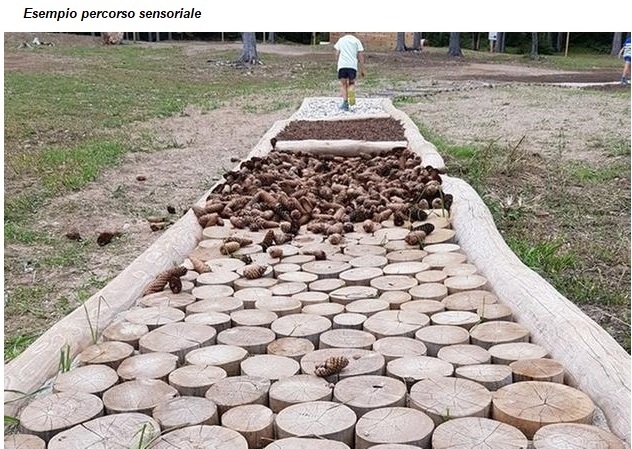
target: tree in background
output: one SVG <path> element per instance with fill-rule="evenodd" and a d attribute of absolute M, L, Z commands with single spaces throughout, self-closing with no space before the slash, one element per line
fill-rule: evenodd
<path fill-rule="evenodd" d="M 450 34 L 448 54 L 454 57 L 462 57 L 463 55 L 460 44 L 460 32 L 451 32 Z"/>
<path fill-rule="evenodd" d="M 242 32 L 242 39 L 243 43 L 242 50 L 241 54 L 236 62 L 250 65 L 255 64 L 261 62 L 258 58 L 256 47 L 256 40 L 254 32 Z"/>
<path fill-rule="evenodd" d="M 497 39 L 495 43 L 495 46 L 494 51 L 498 53 L 504 53 L 505 49 L 505 47 L 506 33 L 502 32 L 498 32 L 497 35 Z"/>
<path fill-rule="evenodd" d="M 405 38 L 405 33 L 403 32 L 397 32 L 396 35 L 396 46 L 395 51 L 402 52 L 406 51 Z"/>
<path fill-rule="evenodd" d="M 532 35 L 531 42 L 531 46 L 530 57 L 535 60 L 538 56 L 538 33 L 536 32 L 532 32 L 531 35 Z"/>
<path fill-rule="evenodd" d="M 412 50 L 415 51 L 422 51 L 422 45 L 421 32 L 414 32 L 413 35 L 413 39 Z"/>
<path fill-rule="evenodd" d="M 613 36 L 612 45 L 612 47 L 610 53 L 611 56 L 618 56 L 620 50 L 622 46 L 622 39 L 623 33 L 621 32 L 615 32 Z"/>

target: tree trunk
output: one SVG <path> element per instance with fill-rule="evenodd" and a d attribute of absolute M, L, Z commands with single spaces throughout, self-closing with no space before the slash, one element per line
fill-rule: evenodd
<path fill-rule="evenodd" d="M 538 33 L 536 32 L 532 32 L 532 38 L 530 56 L 532 59 L 536 59 L 538 56 Z"/>
<path fill-rule="evenodd" d="M 275 32 L 269 32 L 268 35 L 267 42 L 271 44 L 274 44 L 275 42 Z"/>
<path fill-rule="evenodd" d="M 463 55 L 460 44 L 460 32 L 451 32 L 450 35 L 449 46 L 448 55 L 455 57 L 462 57 Z"/>
<path fill-rule="evenodd" d="M 414 32 L 413 35 L 413 44 L 412 49 L 415 51 L 422 51 L 422 46 L 421 41 L 422 43 L 421 37 L 421 33 L 419 32 Z"/>
<path fill-rule="evenodd" d="M 503 53 L 505 49 L 505 41 L 506 33 L 502 32 L 498 32 L 497 35 L 497 39 L 495 43 L 495 46 L 494 51 L 498 53 Z"/>
<path fill-rule="evenodd" d="M 480 33 L 476 32 L 472 33 L 470 34 L 472 34 L 471 49 L 474 50 L 478 51 L 480 48 Z"/>
<path fill-rule="evenodd" d="M 241 54 L 237 61 L 237 62 L 245 64 L 254 64 L 260 62 L 257 55 L 256 44 L 256 38 L 254 32 L 242 32 L 242 37 L 243 45 Z"/>
<path fill-rule="evenodd" d="M 623 33 L 621 32 L 615 32 L 614 34 L 613 32 L 613 37 L 612 46 L 610 54 L 612 56 L 618 56 L 620 50 L 622 46 L 622 37 Z"/>
<path fill-rule="evenodd" d="M 395 51 L 401 52 L 406 51 L 405 40 L 405 33 L 403 32 L 397 32 L 396 35 L 397 35 L 396 46 Z"/>
<path fill-rule="evenodd" d="M 556 52 L 561 52 L 564 45 L 564 39 L 565 33 L 561 32 L 558 32 L 557 35 L 556 39 L 555 48 Z"/>

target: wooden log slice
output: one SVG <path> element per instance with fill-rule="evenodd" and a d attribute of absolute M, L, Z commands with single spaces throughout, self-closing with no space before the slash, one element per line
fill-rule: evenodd
<path fill-rule="evenodd" d="M 319 279 L 318 275 L 302 271 L 298 271 L 294 272 L 289 272 L 281 274 L 276 278 L 280 282 L 298 282 L 308 284 L 315 281 Z"/>
<path fill-rule="evenodd" d="M 459 245 L 454 243 L 438 243 L 434 244 L 428 244 L 424 245 L 424 250 L 429 253 L 450 252 L 459 252 L 461 249 Z"/>
<path fill-rule="evenodd" d="M 275 334 L 273 330 L 262 327 L 248 326 L 241 326 L 229 329 L 220 332 L 217 336 L 217 342 L 221 344 L 240 347 L 244 349 L 250 354 L 265 354 L 267 345 L 275 339 Z"/>
<path fill-rule="evenodd" d="M 349 360 L 349 364 L 337 374 L 327 377 L 328 380 L 334 381 L 349 377 L 361 375 L 383 375 L 385 364 L 384 356 L 373 351 L 360 349 L 348 348 L 330 348 L 316 350 L 305 355 L 300 361 L 302 373 L 313 375 L 316 367 L 324 362 L 330 357 L 343 357 Z"/>
<path fill-rule="evenodd" d="M 231 236 L 234 232 L 234 228 L 224 225 L 226 226 L 209 226 L 203 229 L 202 234 L 202 238 L 205 239 L 222 240 L 227 238 Z"/>
<path fill-rule="evenodd" d="M 129 413 L 119 413 L 101 417 L 90 420 L 58 434 L 52 438 L 48 445 L 48 449 L 91 449 L 95 448 L 122 449 L 143 447 L 148 444 L 152 439 L 160 434 L 160 426 L 155 420 L 146 414 L 133 412 Z M 21 449 L 35 449 L 35 446 L 17 446 Z"/>
<path fill-rule="evenodd" d="M 339 441 L 327 440 L 320 438 L 297 438 L 291 437 L 289 438 L 283 438 L 275 440 L 264 448 L 267 449 L 350 449 L 349 446 Z"/>
<path fill-rule="evenodd" d="M 342 442 L 353 448 L 354 441 L 354 430 L 357 418 L 352 409 L 342 404 L 323 401 L 315 401 L 291 405 L 285 408 L 278 413 L 275 423 L 276 434 L 278 438 L 297 437 L 318 437 Z"/>
<path fill-rule="evenodd" d="M 261 245 L 257 244 L 251 244 L 253 245 L 249 245 L 242 247 L 233 253 L 236 256 L 242 256 L 255 254 L 260 253 L 263 251 L 263 247 Z"/>
<path fill-rule="evenodd" d="M 451 294 L 442 300 L 447 310 L 459 310 L 475 312 L 480 307 L 490 304 L 494 304 L 498 302 L 498 298 L 494 293 L 484 290 L 470 290 L 467 291 Z"/>
<path fill-rule="evenodd" d="M 476 309 L 476 313 L 481 317 L 481 321 L 513 321 L 513 311 L 507 306 L 503 304 L 499 303 L 493 304 L 487 304 L 483 305 Z"/>
<path fill-rule="evenodd" d="M 274 341 L 269 343 L 266 350 L 268 354 L 277 355 L 291 358 L 299 362 L 304 355 L 314 350 L 315 346 L 311 341 L 305 338 L 289 337 L 285 337 L 283 338 L 279 338 Z"/>
<path fill-rule="evenodd" d="M 425 356 L 427 353 L 427 348 L 422 342 L 409 337 L 387 337 L 376 340 L 373 345 L 372 349 L 384 356 L 386 363 L 401 357 L 410 357 Z"/>
<path fill-rule="evenodd" d="M 432 419 L 437 426 L 447 419 L 467 417 L 481 417 L 485 418 L 489 416 L 493 394 L 483 386 L 475 382 L 460 378 L 446 377 L 434 377 L 417 382 L 411 388 L 409 397 L 410 407 L 424 412 Z"/>
<path fill-rule="evenodd" d="M 298 255 L 285 256 L 285 254 L 281 260 L 281 261 L 285 263 L 293 263 L 301 265 L 301 266 L 306 263 L 311 262 L 315 260 L 315 256 L 313 255 L 297 254 Z"/>
<path fill-rule="evenodd" d="M 455 252 L 442 252 L 438 253 L 432 253 L 424 257 L 422 261 L 426 263 L 433 269 L 442 269 L 446 266 L 459 263 L 465 263 L 467 259 L 466 255 L 461 253 Z"/>
<path fill-rule="evenodd" d="M 430 283 L 442 283 L 448 277 L 446 273 L 441 270 L 433 269 L 420 272 L 415 275 L 415 279 L 421 284 Z"/>
<path fill-rule="evenodd" d="M 384 256 L 387 251 L 385 247 L 373 245 L 359 244 L 355 245 L 348 246 L 343 250 L 344 254 L 354 257 L 358 257 L 370 255 Z"/>
<path fill-rule="evenodd" d="M 518 342 L 514 343 L 504 343 L 491 346 L 488 350 L 493 358 L 491 363 L 508 365 L 513 362 L 518 360 L 527 359 L 545 358 L 550 356 L 548 350 L 541 346 L 533 343 L 523 342 Z"/>
<path fill-rule="evenodd" d="M 501 449 L 526 449 L 528 446 L 528 441 L 522 432 L 514 427 L 488 418 L 474 417 L 467 417 L 463 418 L 452 419 L 441 424 L 435 429 L 432 438 L 432 449 L 459 449 L 472 448 Z"/>
<path fill-rule="evenodd" d="M 357 268 L 352 268 L 342 272 L 339 274 L 339 278 L 343 280 L 347 286 L 369 286 L 371 280 L 384 274 L 381 268 L 373 267 L 361 267 Z"/>
<path fill-rule="evenodd" d="M 402 337 L 411 337 L 420 329 L 429 325 L 430 320 L 428 316 L 417 312 L 410 312 L 399 310 L 386 310 L 375 314 L 367 319 L 364 323 L 363 328 L 364 330 L 373 334 L 378 339 L 397 336 Z"/>
<path fill-rule="evenodd" d="M 345 286 L 345 282 L 338 278 L 331 278 L 327 279 L 321 279 L 313 281 L 308 284 L 308 288 L 310 291 L 314 291 L 326 293 L 330 293 Z"/>
<path fill-rule="evenodd" d="M 386 370 L 387 375 L 400 380 L 405 383 L 406 387 L 409 389 L 417 382 L 425 379 L 450 376 L 454 373 L 454 368 L 452 364 L 434 357 L 424 356 L 408 356 L 395 359 L 387 363 Z"/>
<path fill-rule="evenodd" d="M 205 300 L 230 297 L 234 293 L 234 289 L 232 287 L 225 285 L 201 285 L 194 288 L 191 293 L 193 296 L 199 300 Z"/>
<path fill-rule="evenodd" d="M 126 359 L 121 363 L 116 371 L 122 381 L 128 381 L 142 378 L 153 379 L 157 379 L 167 381 L 169 374 L 177 368 L 178 362 L 178 356 L 164 352 L 154 352 L 150 353 L 136 355 Z"/>
<path fill-rule="evenodd" d="M 436 229 L 424 239 L 424 245 L 428 245 L 444 243 L 452 243 L 455 236 L 455 231 L 451 229 L 441 228 Z"/>
<path fill-rule="evenodd" d="M 227 377 L 226 371 L 220 367 L 208 365 L 185 365 L 173 371 L 169 374 L 168 381 L 169 385 L 175 388 L 181 396 L 194 396 L 203 397 L 210 386 L 219 380 Z"/>
<path fill-rule="evenodd" d="M 493 321 L 479 324 L 470 330 L 470 334 L 471 342 L 487 349 L 497 344 L 517 342 L 529 342 L 530 334 L 529 330 L 525 327 L 515 322 L 501 321 Z"/>
<path fill-rule="evenodd" d="M 144 324 L 134 323 L 124 320 L 110 325 L 103 330 L 102 336 L 105 341 L 118 341 L 126 343 L 130 345 L 135 349 L 138 349 L 138 342 L 139 338 L 149 332 L 149 327 Z"/>
<path fill-rule="evenodd" d="M 46 442 L 42 439 L 36 435 L 24 434 L 9 434 L 4 436 L 4 449 L 46 449 Z"/>
<path fill-rule="evenodd" d="M 270 311 L 258 309 L 245 309 L 232 312 L 230 313 L 231 327 L 244 326 L 258 326 L 270 328 L 272 323 L 279 318 L 277 314 Z"/>
<path fill-rule="evenodd" d="M 402 249 L 400 250 L 391 251 L 386 254 L 386 258 L 390 264 L 397 263 L 409 262 L 413 262 L 422 263 L 423 258 L 429 254 L 425 251 L 420 249 Z M 422 269 L 416 272 L 424 271 L 429 268 L 429 264 L 424 264 Z M 391 274 L 403 274 L 401 273 L 388 273 Z M 419 266 L 418 264 L 413 266 Z"/>
<path fill-rule="evenodd" d="M 388 261 L 387 257 L 379 255 L 367 255 L 365 256 L 353 257 L 349 262 L 350 265 L 355 268 L 368 268 L 372 267 L 377 268 L 382 268 L 387 265 Z"/>
<path fill-rule="evenodd" d="M 185 360 L 187 364 L 200 365 L 206 366 L 208 365 L 217 367 L 222 369 L 226 372 L 228 376 L 235 376 L 240 374 L 240 364 L 248 355 L 248 351 L 241 347 L 235 345 L 219 344 L 202 348 L 191 351 L 186 355 Z"/>
<path fill-rule="evenodd" d="M 490 285 L 485 277 L 475 274 L 469 275 L 460 275 L 450 276 L 444 280 L 444 284 L 448 289 L 449 294 L 451 294 L 471 290 L 479 290 L 487 288 Z"/>
<path fill-rule="evenodd" d="M 161 326 L 172 323 L 183 321 L 185 314 L 183 311 L 170 307 L 163 307 L 152 307 L 134 308 L 124 313 L 124 319 L 135 324 L 143 324 L 147 326 L 149 330 L 153 330 Z"/>
<path fill-rule="evenodd" d="M 273 269 L 274 276 L 277 277 L 281 274 L 285 273 L 296 272 L 301 270 L 301 265 L 293 263 L 287 263 L 283 262 L 285 263 L 280 263 L 275 265 Z"/>
<path fill-rule="evenodd" d="M 534 449 L 625 449 L 625 443 L 610 431 L 588 424 L 563 423 L 561 424 L 551 424 L 543 427 L 536 432 L 533 438 L 533 445 Z"/>
<path fill-rule="evenodd" d="M 341 380 L 336 384 L 333 392 L 333 396 L 335 400 L 351 408 L 359 419 L 366 413 L 377 408 L 388 407 L 404 407 L 406 402 L 407 389 L 404 383 L 391 377 L 371 375 L 365 375 Z"/>
<path fill-rule="evenodd" d="M 116 371 L 107 365 L 95 364 L 91 364 L 74 368 L 66 372 L 61 372 L 55 377 L 52 387 L 54 393 L 67 392 L 76 392 L 92 394 L 99 396 L 105 391 L 117 383 L 119 379 Z"/>
<path fill-rule="evenodd" d="M 267 379 L 257 376 L 235 376 L 222 379 L 214 383 L 208 390 L 205 397 L 213 401 L 217 404 L 220 417 L 228 410 L 241 405 L 254 404 L 268 405 L 268 392 L 270 388 L 271 382 Z"/>
<path fill-rule="evenodd" d="M 374 246 L 383 247 L 388 241 L 388 240 L 384 238 L 380 238 L 372 235 L 367 235 L 359 240 L 358 243 L 359 245 L 368 246 Z"/>
<path fill-rule="evenodd" d="M 266 406 L 258 404 L 249 404 L 232 408 L 222 415 L 222 426 L 229 429 L 236 431 L 246 439 L 249 449 L 257 449 L 265 446 L 274 439 L 274 413 Z"/>
<path fill-rule="evenodd" d="M 158 437 L 151 445 L 151 449 L 195 448 L 196 449 L 249 449 L 247 441 L 244 437 L 234 430 L 219 426 L 197 425 L 199 426 L 190 426 L 174 430 Z"/>
<path fill-rule="evenodd" d="M 209 312 L 193 313 L 186 316 L 184 321 L 187 323 L 210 326 L 216 330 L 216 332 L 220 332 L 231 327 L 231 320 L 230 315 L 220 312 L 215 312 L 211 311 Z"/>
<path fill-rule="evenodd" d="M 300 366 L 298 362 L 291 358 L 283 356 L 271 354 L 264 354 L 260 355 L 255 355 L 247 358 L 241 362 L 241 374 L 244 375 L 264 377 L 272 382 L 274 382 L 281 378 L 288 377 L 297 374 L 300 370 Z"/>
<path fill-rule="evenodd" d="M 300 374 L 289 377 L 282 378 L 271 385 L 269 392 L 269 401 L 270 407 L 274 413 L 278 413 L 285 408 L 293 404 L 316 401 L 331 401 L 333 392 L 333 384 L 322 378 L 309 374 Z"/>
<path fill-rule="evenodd" d="M 492 418 L 514 426 L 521 430 L 530 440 L 540 428 L 550 424 L 571 423 L 588 424 L 592 422 L 595 406 L 591 399 L 584 393 L 569 386 L 557 383 L 547 382 L 526 381 L 511 384 L 497 390 L 494 396 L 492 411 Z"/>
<path fill-rule="evenodd" d="M 285 256 L 289 257 L 290 256 L 294 256 L 299 255 L 300 249 L 301 248 L 293 244 L 284 244 L 282 245 L 276 245 L 276 248 L 280 248 Z"/>
<path fill-rule="evenodd" d="M 201 286 L 207 286 L 211 285 L 218 286 L 228 286 L 232 288 L 233 282 L 240 277 L 236 272 L 225 270 L 220 270 L 207 273 L 200 274 L 196 280 L 196 283 Z M 194 295 L 196 294 L 192 292 Z"/>
<path fill-rule="evenodd" d="M 234 281 L 233 286 L 236 291 L 247 288 L 269 288 L 275 285 L 280 281 L 272 277 L 268 277 L 266 278 L 259 278 L 253 279 L 241 278 Z"/>
<path fill-rule="evenodd" d="M 418 330 L 415 334 L 415 338 L 423 342 L 427 346 L 428 355 L 436 357 L 440 349 L 447 346 L 461 344 L 468 344 L 470 340 L 470 334 L 466 329 L 456 326 L 433 325 Z"/>
<path fill-rule="evenodd" d="M 213 327 L 198 324 L 188 323 L 171 323 L 149 332 L 139 340 L 139 349 L 141 353 L 156 352 L 167 352 L 178 356 L 180 363 L 184 363 L 186 353 L 194 349 L 215 344 L 217 333 Z"/>
<path fill-rule="evenodd" d="M 433 422 L 424 412 L 406 407 L 385 407 L 369 411 L 359 418 L 356 427 L 355 449 L 381 448 L 385 449 L 430 448 L 430 441 L 434 426 Z"/>
<path fill-rule="evenodd" d="M 330 320 L 323 316 L 304 313 L 298 313 L 284 316 L 279 318 L 272 323 L 271 328 L 277 336 L 277 338 L 288 337 L 306 338 L 312 342 L 315 346 L 318 345 L 320 335 L 325 332 L 331 329 L 332 324 Z M 316 305 L 311 307 L 322 306 Z M 326 302 L 324 305 L 330 304 Z"/>
<path fill-rule="evenodd" d="M 429 265 L 423 262 L 414 262 L 396 262 L 390 263 L 383 268 L 384 275 L 408 275 L 413 276 L 416 274 L 430 269 Z"/>
<path fill-rule="evenodd" d="M 450 277 L 455 276 L 467 276 L 476 274 L 478 270 L 476 266 L 470 263 L 456 263 L 458 264 L 453 264 L 445 266 L 442 270 L 446 275 Z"/>
<path fill-rule="evenodd" d="M 216 404 L 212 401 L 204 397 L 188 396 L 181 396 L 168 400 L 157 405 L 152 412 L 152 417 L 157 421 L 164 432 L 178 428 L 197 425 L 214 425 L 219 424 L 219 417 Z"/>
<path fill-rule="evenodd" d="M 402 304 L 411 301 L 412 297 L 408 292 L 402 291 L 387 291 L 380 295 L 379 299 L 385 301 L 389 304 L 389 308 L 393 310 L 399 310 Z"/>
<path fill-rule="evenodd" d="M 323 235 L 313 234 L 305 234 L 301 233 L 293 238 L 292 244 L 298 247 L 302 247 L 321 243 L 324 239 Z"/>
<path fill-rule="evenodd" d="M 273 266 L 281 262 L 281 258 L 275 258 L 271 257 L 268 252 L 262 252 L 258 253 L 249 254 L 250 260 L 251 258 L 252 263 L 257 264 L 263 266 Z M 237 272 L 241 274 L 238 269 Z M 268 273 L 266 270 L 266 276 Z"/>
<path fill-rule="evenodd" d="M 303 314 L 316 315 L 324 317 L 332 321 L 334 317 L 341 313 L 343 313 L 345 308 L 342 304 L 327 302 L 325 303 L 313 304 L 305 306 L 301 309 Z"/>
<path fill-rule="evenodd" d="M 409 250 L 419 250 L 420 246 L 418 245 L 411 245 L 407 244 L 405 240 L 392 240 L 394 241 L 389 241 L 382 246 L 387 250 L 387 253 L 394 251 Z"/>
<path fill-rule="evenodd" d="M 513 372 L 513 382 L 528 381 L 538 381 L 549 382 L 564 383 L 564 379 L 565 371 L 563 365 L 555 360 L 543 358 L 538 358 L 534 359 L 523 359 L 513 362 L 509 365 Z"/>
<path fill-rule="evenodd" d="M 422 299 L 424 300 L 414 300 L 406 302 L 400 305 L 400 310 L 412 312 L 416 312 L 425 314 L 431 317 L 435 314 L 444 311 L 445 307 L 442 302 L 434 300 Z"/>
<path fill-rule="evenodd" d="M 274 296 L 291 296 L 303 292 L 307 290 L 307 284 L 303 282 L 281 282 L 269 288 Z"/>
<path fill-rule="evenodd" d="M 242 300 L 245 309 L 254 309 L 256 301 L 262 298 L 272 296 L 271 290 L 267 288 L 246 288 L 235 291 L 233 294 L 234 297 Z"/>
<path fill-rule="evenodd" d="M 74 426 L 95 418 L 103 414 L 104 404 L 98 396 L 89 393 L 73 392 L 61 392 L 47 395 L 35 399 L 26 406 L 19 415 L 20 427 L 24 432 L 38 436 L 47 442 L 55 435 Z"/>
<path fill-rule="evenodd" d="M 291 296 L 294 299 L 298 299 L 301 303 L 302 307 L 309 305 L 324 303 L 329 302 L 329 296 L 327 293 L 315 291 L 306 291 Z"/>
<path fill-rule="evenodd" d="M 468 365 L 457 367 L 455 371 L 455 377 L 467 379 L 478 383 L 482 385 L 490 391 L 495 391 L 503 387 L 512 383 L 512 370 L 506 365 L 481 364 L 479 365 Z"/>
<path fill-rule="evenodd" d="M 134 352 L 134 348 L 130 345 L 126 343 L 115 341 L 107 341 L 100 343 L 91 345 L 79 354 L 79 360 L 83 365 L 96 364 L 104 364 L 116 370 L 122 361 L 128 357 Z"/>
<path fill-rule="evenodd" d="M 328 242 L 321 243 L 313 244 L 302 246 L 299 251 L 300 254 L 304 254 L 313 255 L 314 252 L 323 251 L 327 255 L 327 259 L 329 259 L 333 256 L 340 253 L 341 249 L 340 247 L 333 245 Z"/>
<path fill-rule="evenodd" d="M 341 261 L 321 260 L 315 260 L 315 261 L 306 263 L 302 265 L 302 270 L 311 273 L 318 275 L 319 279 L 334 278 L 338 278 L 340 273 L 352 268 L 352 267 L 349 263 Z"/>
<path fill-rule="evenodd" d="M 163 402 L 178 396 L 178 391 L 163 381 L 154 379 L 137 379 L 116 385 L 108 390 L 103 395 L 103 403 L 108 414 L 132 412 L 145 413 L 151 415 L 151 411 L 159 404 Z"/>
<path fill-rule="evenodd" d="M 378 299 L 360 299 L 350 303 L 345 306 L 345 310 L 350 313 L 356 313 L 364 315 L 369 317 L 379 312 L 390 309 L 390 305 L 388 302 Z"/>
<path fill-rule="evenodd" d="M 332 317 L 333 329 L 348 329 L 363 330 L 363 324 L 366 320 L 368 316 L 356 313 L 340 313 Z"/>
<path fill-rule="evenodd" d="M 376 339 L 373 335 L 365 331 L 348 329 L 337 329 L 335 330 L 330 330 L 323 333 L 320 336 L 318 348 L 320 349 L 333 348 L 348 348 L 371 349 Z"/>
<path fill-rule="evenodd" d="M 289 296 L 270 296 L 270 297 L 258 299 L 255 303 L 255 308 L 261 310 L 273 312 L 279 317 L 280 317 L 292 314 L 300 313 L 302 306 L 300 301 Z"/>
<path fill-rule="evenodd" d="M 186 306 L 196 301 L 196 298 L 190 293 L 182 292 L 175 294 L 169 290 L 167 291 L 159 292 L 144 296 L 137 301 L 143 307 L 156 307 L 163 306 L 172 307 L 177 309 L 184 310 Z"/>
<path fill-rule="evenodd" d="M 368 299 L 377 298 L 379 295 L 377 289 L 373 287 L 361 286 L 351 286 L 347 287 L 339 288 L 329 293 L 331 301 L 339 304 L 346 305 L 354 301 L 361 299 Z"/>
<path fill-rule="evenodd" d="M 448 294 L 448 289 L 444 284 L 438 283 L 423 283 L 410 288 L 408 291 L 411 296 L 413 300 L 429 300 L 440 301 L 445 298 Z"/>
<path fill-rule="evenodd" d="M 418 284 L 417 280 L 413 277 L 402 275 L 385 275 L 372 279 L 370 282 L 370 286 L 376 288 L 380 294 L 387 291 L 399 290 L 404 291 L 409 291 L 410 289 Z"/>
<path fill-rule="evenodd" d="M 186 314 L 203 313 L 214 312 L 228 314 L 234 311 L 243 309 L 244 307 L 243 301 L 237 298 L 228 296 L 230 297 L 219 297 L 200 300 L 186 307 Z"/>
<path fill-rule="evenodd" d="M 433 225 L 436 229 L 442 229 L 451 228 L 451 222 L 449 217 L 447 214 L 443 216 L 437 215 L 431 211 L 427 219 L 423 221 L 416 221 L 412 223 L 412 226 L 415 227 L 425 223 L 429 223 Z"/>
<path fill-rule="evenodd" d="M 434 325 L 450 325 L 462 327 L 467 330 L 469 330 L 479 323 L 480 319 L 479 315 L 473 312 L 463 311 L 445 311 L 431 315 L 431 323 Z"/>
<path fill-rule="evenodd" d="M 409 230 L 405 228 L 399 227 L 392 227 L 390 228 L 385 228 L 379 229 L 373 233 L 374 237 L 378 239 L 379 241 L 404 240 L 407 235 L 409 234 Z"/>
<path fill-rule="evenodd" d="M 438 351 L 437 356 L 440 359 L 450 363 L 456 368 L 461 366 L 487 364 L 491 363 L 491 356 L 489 352 L 479 346 L 468 344 L 463 344 L 461 345 L 457 345 L 445 346 Z"/>

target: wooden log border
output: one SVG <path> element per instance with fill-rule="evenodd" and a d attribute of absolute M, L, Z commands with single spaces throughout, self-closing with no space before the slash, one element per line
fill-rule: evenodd
<path fill-rule="evenodd" d="M 503 302 L 512 308 L 517 321 L 530 329 L 533 342 L 546 348 L 553 358 L 565 366 L 567 373 L 566 382 L 588 394 L 604 413 L 611 431 L 626 441 L 629 449 L 631 440 L 630 409 L 630 355 L 602 328 L 536 273 L 524 265 L 506 244 L 496 228 L 491 213 L 474 189 L 462 180 L 443 175 L 445 190 L 454 195 L 452 216 L 457 242 Z M 190 210 L 114 279 L 81 306 L 54 325 L 16 358 L 5 365 L 5 415 L 16 416 L 29 399 L 25 394 L 35 393 L 57 374 L 60 351 L 67 345 L 73 358 L 91 344 L 90 323 L 98 323 L 101 330 L 115 320 L 120 313 L 130 308 L 146 286 L 161 272 L 175 263 L 179 263 L 194 249 L 201 238 L 201 228 Z M 445 171 L 444 161 L 434 146 L 423 138 L 414 122 L 404 113 L 393 106 L 391 100 L 385 99 L 381 102 L 386 115 L 400 120 L 404 127 L 409 149 L 422 156 L 422 163 Z M 292 120 L 304 120 L 295 114 L 292 119 L 276 121 L 250 152 L 246 159 L 266 156 L 272 149 L 271 140 Z M 209 193 L 223 181 L 219 181 L 200 197 L 197 204 L 203 204 Z M 349 119 L 374 117 L 356 115 Z M 346 115 L 329 119 L 348 119 Z"/>

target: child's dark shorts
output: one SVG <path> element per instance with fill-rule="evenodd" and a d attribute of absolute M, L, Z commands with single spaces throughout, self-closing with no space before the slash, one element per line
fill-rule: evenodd
<path fill-rule="evenodd" d="M 338 79 L 348 79 L 351 81 L 355 80 L 355 79 L 357 75 L 357 70 L 350 68 L 342 68 L 338 70 Z"/>

